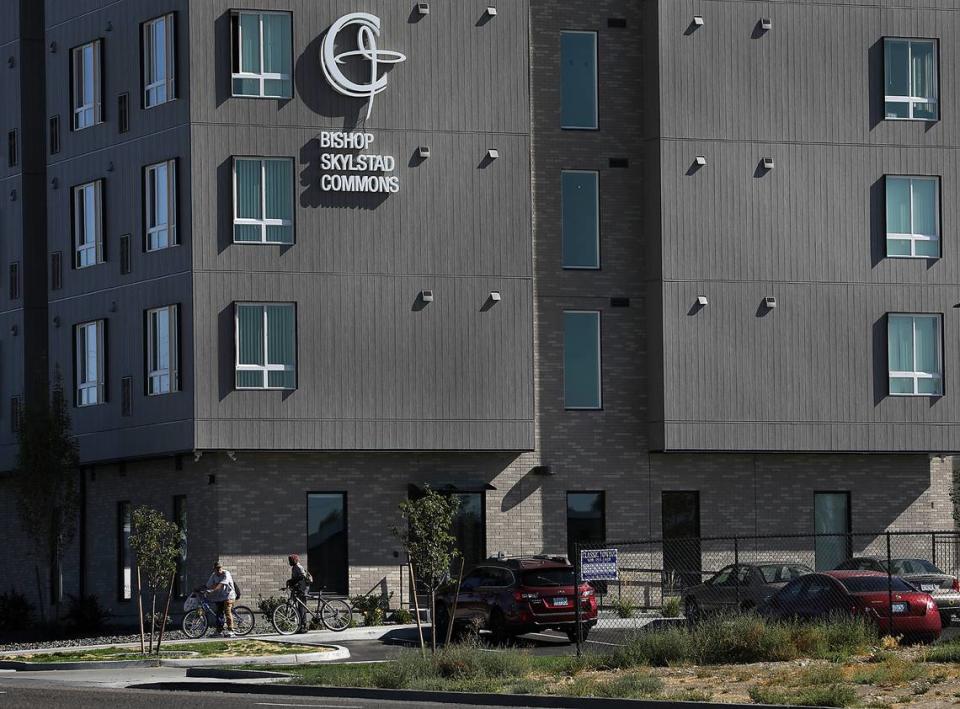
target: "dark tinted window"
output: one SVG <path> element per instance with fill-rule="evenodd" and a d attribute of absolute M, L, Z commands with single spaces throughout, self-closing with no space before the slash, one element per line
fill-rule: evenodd
<path fill-rule="evenodd" d="M 840 580 L 843 586 L 852 593 L 856 593 L 879 592 L 888 590 L 888 576 L 871 576 L 869 577 L 857 577 L 845 578 Z M 894 577 L 889 579 L 890 587 L 895 592 L 907 592 L 914 591 L 914 588 L 901 579 Z"/>
<path fill-rule="evenodd" d="M 811 572 L 810 568 L 800 565 L 771 564 L 759 566 L 758 569 L 765 583 L 777 583 L 786 582 Z"/>
<path fill-rule="evenodd" d="M 346 513 L 346 496 L 341 493 L 310 493 L 308 497 L 307 522 L 308 528 L 307 546 L 308 552 L 308 569 L 314 580 L 313 590 L 325 590 L 332 593 L 346 594 L 348 590 L 347 528 Z"/>
<path fill-rule="evenodd" d="M 796 600 L 805 590 L 809 584 L 809 579 L 800 578 L 788 583 L 774 598 L 780 602 L 788 602 Z"/>
<path fill-rule="evenodd" d="M 534 571 L 527 571 L 522 576 L 522 584 L 526 586 L 539 587 L 566 586 L 574 586 L 576 582 L 574 568 L 551 568 Z"/>
<path fill-rule="evenodd" d="M 894 574 L 942 574 L 943 572 L 937 567 L 928 561 L 921 559 L 896 559 L 891 561 L 891 567 Z"/>

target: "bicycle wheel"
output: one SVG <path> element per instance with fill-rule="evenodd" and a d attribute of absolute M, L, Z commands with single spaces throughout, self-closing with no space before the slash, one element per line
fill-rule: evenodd
<path fill-rule="evenodd" d="M 255 617 L 251 609 L 245 606 L 234 606 L 233 611 L 234 631 L 237 636 L 244 636 L 250 634 L 253 630 L 255 626 Z"/>
<path fill-rule="evenodd" d="M 292 603 L 287 602 L 281 605 L 276 608 L 273 613 L 271 619 L 272 624 L 277 632 L 282 635 L 290 635 L 296 632 L 300 625 L 300 616 L 299 609 Z"/>
<path fill-rule="evenodd" d="M 342 631 L 349 627 L 352 623 L 352 609 L 347 603 L 341 600 L 331 600 L 323 603 L 321 610 L 321 620 L 324 626 L 330 630 L 336 632 Z"/>
<path fill-rule="evenodd" d="M 182 630 L 187 637 L 193 639 L 199 638 L 205 635 L 208 629 L 208 621 L 205 612 L 201 609 L 195 609 L 188 612 L 184 617 L 182 623 Z"/>

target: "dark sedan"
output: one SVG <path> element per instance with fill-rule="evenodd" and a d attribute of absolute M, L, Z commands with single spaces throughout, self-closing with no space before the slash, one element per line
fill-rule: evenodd
<path fill-rule="evenodd" d="M 695 620 L 705 613 L 753 609 L 758 606 L 792 580 L 813 572 L 810 568 L 801 564 L 785 562 L 768 562 L 770 563 L 732 565 L 725 567 L 705 582 L 687 589 L 684 594 L 685 617 L 689 620 Z"/>
<path fill-rule="evenodd" d="M 943 627 L 950 626 L 954 614 L 960 613 L 960 580 L 955 576 L 946 573 L 929 561 L 918 558 L 895 558 L 890 560 L 890 571 L 924 592 L 931 594 L 938 607 Z M 837 566 L 836 570 L 861 570 L 887 573 L 887 564 L 884 558 L 863 556 L 850 559 Z"/>

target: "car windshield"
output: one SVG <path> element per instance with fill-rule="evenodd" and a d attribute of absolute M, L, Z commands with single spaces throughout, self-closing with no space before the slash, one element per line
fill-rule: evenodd
<path fill-rule="evenodd" d="M 894 573 L 899 574 L 942 574 L 943 572 L 937 567 L 928 561 L 921 559 L 895 559 L 891 561 L 891 567 Z"/>
<path fill-rule="evenodd" d="M 783 583 L 812 572 L 811 569 L 802 565 L 782 564 L 767 564 L 758 566 L 760 572 L 764 579 L 765 583 Z"/>
<path fill-rule="evenodd" d="M 839 578 L 841 583 L 850 593 L 866 593 L 887 591 L 889 587 L 893 592 L 911 592 L 917 589 L 901 579 L 896 577 L 890 577 L 888 582 L 888 576 L 855 576 L 857 577 Z"/>
<path fill-rule="evenodd" d="M 523 574 L 522 579 L 523 586 L 539 587 L 575 586 L 575 574 L 573 568 L 550 568 L 536 571 L 529 571 Z"/>

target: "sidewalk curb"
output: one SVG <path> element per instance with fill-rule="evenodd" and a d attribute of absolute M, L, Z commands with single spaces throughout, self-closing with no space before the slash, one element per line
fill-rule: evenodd
<path fill-rule="evenodd" d="M 687 709 L 698 706 L 718 706 L 710 703 L 663 700 L 639 700 L 527 695 L 481 694 L 411 690 L 396 690 L 361 688 L 340 688 L 274 684 L 256 685 L 225 682 L 161 682 L 135 685 L 130 685 L 125 689 L 201 692 L 212 692 L 341 699 L 358 699 L 420 703 L 443 703 L 467 705 L 488 705 L 510 707 L 540 707 L 552 709 Z M 755 709 L 772 706 L 752 704 L 723 704 L 723 709 Z"/>
<path fill-rule="evenodd" d="M 256 665 L 283 665 L 314 664 L 349 659 L 351 655 L 346 647 L 331 645 L 325 645 L 330 651 L 282 655 L 214 658 L 156 659 L 112 661 L 88 661 L 49 663 L 44 663 L 17 661 L 0 661 L 0 669 L 20 671 L 66 671 L 71 670 L 126 669 L 148 667 L 201 668 L 206 667 Z"/>
<path fill-rule="evenodd" d="M 260 679 L 276 679 L 278 680 L 291 678 L 293 675 L 287 673 L 259 670 L 226 669 L 210 668 L 201 668 L 188 668 L 185 673 L 186 677 L 227 680 Z"/>

